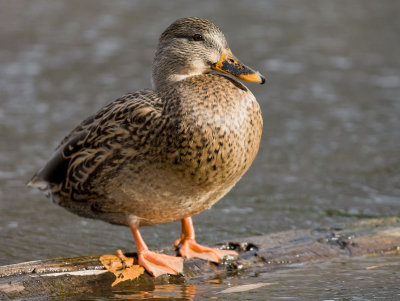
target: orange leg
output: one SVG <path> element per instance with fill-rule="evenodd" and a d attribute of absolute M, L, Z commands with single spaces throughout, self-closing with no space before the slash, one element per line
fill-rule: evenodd
<path fill-rule="evenodd" d="M 181 238 L 175 241 L 174 245 L 177 246 L 181 245 L 181 248 L 179 250 L 181 256 L 188 258 L 198 258 L 211 261 L 213 262 L 220 263 L 223 258 L 228 255 L 233 256 L 239 256 L 237 252 L 229 250 L 223 250 L 215 249 L 200 245 L 195 241 L 195 233 L 193 225 L 192 219 L 193 218 L 190 217 L 182 219 L 182 231 Z"/>
<path fill-rule="evenodd" d="M 138 227 L 130 225 L 131 230 L 133 235 L 137 250 L 138 256 L 139 265 L 143 266 L 149 273 L 156 277 L 163 274 L 175 274 L 175 275 L 183 273 L 183 259 L 178 257 L 170 256 L 163 254 L 156 253 L 149 250 L 140 233 Z"/>

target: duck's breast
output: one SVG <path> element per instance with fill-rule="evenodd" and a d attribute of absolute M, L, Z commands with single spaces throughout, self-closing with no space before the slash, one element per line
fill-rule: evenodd
<path fill-rule="evenodd" d="M 177 169 L 182 168 L 186 176 L 191 177 L 200 184 L 216 186 L 223 190 L 234 185 L 250 166 L 258 151 L 262 130 L 262 118 L 260 108 L 253 94 L 239 82 L 225 76 L 210 74 L 190 78 L 177 85 L 173 93 L 167 96 L 170 100 L 163 111 L 171 119 L 169 135 L 165 144 L 167 148 L 166 152 L 170 161 L 174 162 Z"/>

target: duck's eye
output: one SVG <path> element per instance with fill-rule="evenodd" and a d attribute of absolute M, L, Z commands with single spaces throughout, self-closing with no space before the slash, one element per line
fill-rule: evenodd
<path fill-rule="evenodd" d="M 194 34 L 192 37 L 193 41 L 204 41 L 204 39 L 202 35 L 200 34 Z"/>

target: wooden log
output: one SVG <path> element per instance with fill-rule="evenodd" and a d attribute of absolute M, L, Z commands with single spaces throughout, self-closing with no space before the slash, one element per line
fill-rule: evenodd
<path fill-rule="evenodd" d="M 181 283 L 195 278 L 206 279 L 253 271 L 270 269 L 271 271 L 287 264 L 326 260 L 335 258 L 390 253 L 400 256 L 400 217 L 364 220 L 347 226 L 342 229 L 293 230 L 268 235 L 237 239 L 222 243 L 216 246 L 228 249 L 235 249 L 241 255 L 235 260 L 228 260 L 219 265 L 199 260 L 185 260 L 184 269 L 185 276 L 170 276 L 166 275 L 155 278 L 146 273 L 134 280 L 121 282 L 114 288 L 138 287 L 166 283 Z M 106 270 L 99 260 L 99 256 L 78 257 L 51 259 L 21 263 L 0 267 L 0 299 L 25 298 L 35 298 L 55 296 L 61 296 L 65 297 L 83 294 L 102 293 L 112 292 L 111 284 L 115 280 L 115 276 Z M 171 254 L 175 250 L 169 250 Z"/>

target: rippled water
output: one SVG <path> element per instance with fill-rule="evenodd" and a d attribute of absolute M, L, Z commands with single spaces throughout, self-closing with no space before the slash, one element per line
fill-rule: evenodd
<path fill-rule="evenodd" d="M 116 248 L 133 249 L 133 242 L 128 229 L 77 217 L 54 205 L 39 192 L 27 189 L 24 185 L 35 171 L 43 165 L 64 135 L 85 117 L 124 93 L 150 86 L 151 64 L 158 37 L 162 30 L 178 17 L 193 15 L 208 18 L 220 26 L 237 57 L 267 76 L 267 86 L 247 84 L 261 104 L 265 124 L 260 152 L 253 166 L 238 185 L 212 209 L 194 218 L 199 241 L 208 244 L 224 239 L 290 229 L 337 225 L 370 216 L 377 217 L 400 214 L 400 41 L 400 3 L 393 1 L 286 1 L 282 0 L 242 2 L 220 1 L 43 1 L 27 1 L 18 0 L 0 2 L 0 253 L 0 265 L 42 258 L 114 252 Z M 179 223 L 143 229 L 144 237 L 153 248 L 168 245 L 179 235 Z M 328 289 L 335 290 L 328 272 L 310 276 L 325 282 Z M 357 283 L 361 281 L 351 278 L 353 271 L 349 263 L 341 267 L 349 273 L 348 280 Z M 290 281 L 290 274 L 282 273 L 282 281 Z M 382 270 L 382 277 L 390 275 L 390 271 Z M 260 288 L 268 293 L 274 286 Z M 299 274 L 305 272 L 306 267 L 299 267 Z M 315 290 L 315 296 L 323 296 L 322 292 Z M 333 266 L 328 264 L 325 269 L 330 272 Z"/>

